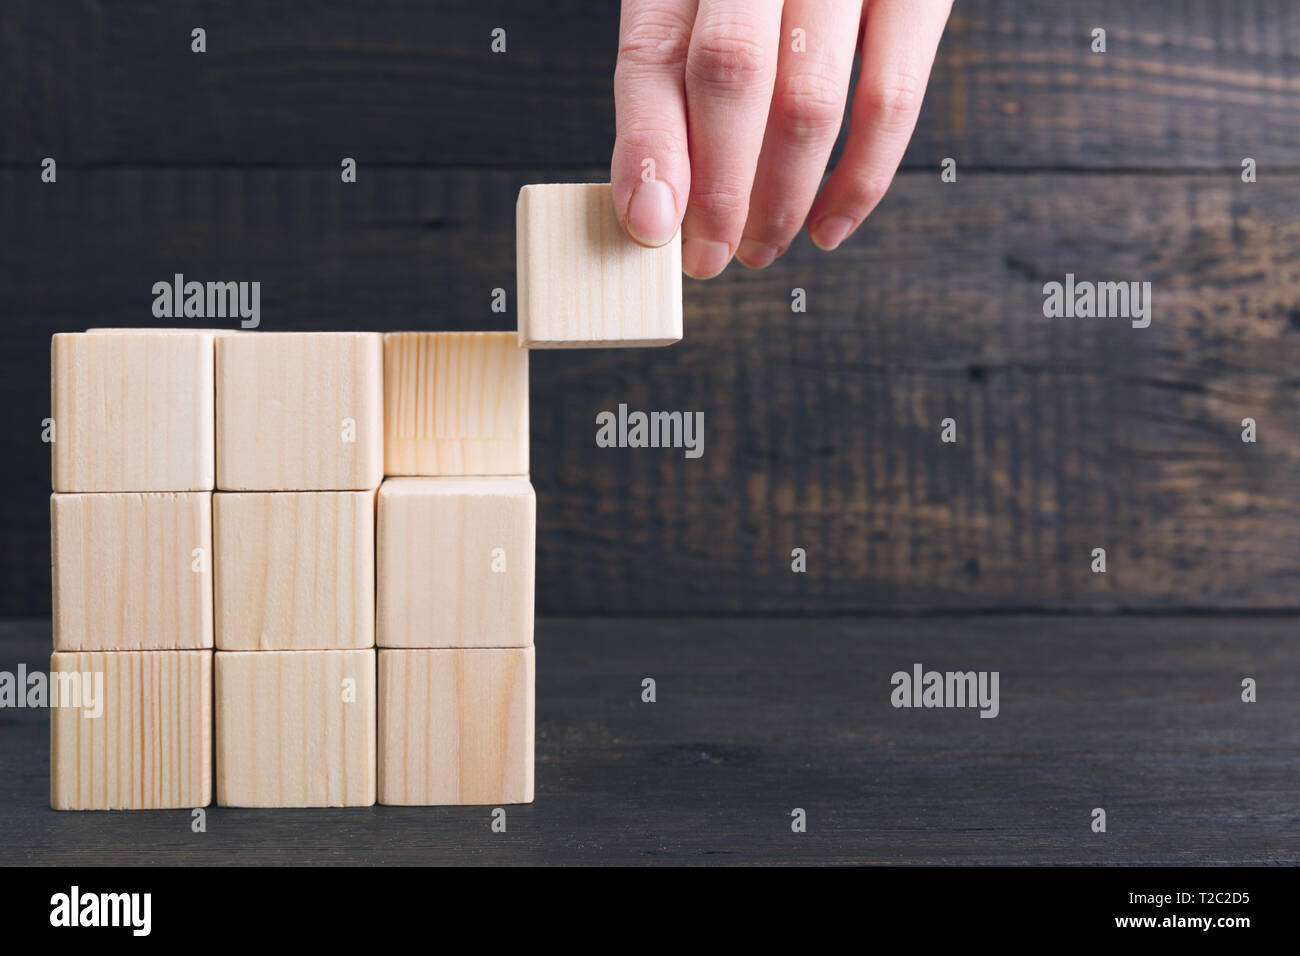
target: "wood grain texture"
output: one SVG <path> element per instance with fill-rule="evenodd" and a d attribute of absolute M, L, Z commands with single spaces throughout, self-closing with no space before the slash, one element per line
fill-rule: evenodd
<path fill-rule="evenodd" d="M 365 332 L 305 333 L 261 333 L 217 338 L 217 482 L 222 490 L 362 490 L 376 488 L 382 479 L 382 340 L 378 334 Z"/>
<path fill-rule="evenodd" d="M 199 331 L 127 332 L 106 330 L 95 334 L 71 333 L 53 335 L 51 345 L 51 412 L 56 429 L 52 452 L 52 485 L 58 492 L 176 491 L 212 490 L 214 482 L 213 334 Z"/>
<path fill-rule="evenodd" d="M 384 335 L 384 447 L 385 475 L 527 475 L 529 467 L 529 395 L 528 354 L 517 346 L 515 335 L 499 332 L 399 332 Z"/>
<path fill-rule="evenodd" d="M 221 650 L 293 650 L 373 647 L 375 632 L 375 492 L 346 492 L 217 493 L 212 501 L 215 550 L 215 645 Z"/>
<path fill-rule="evenodd" d="M 516 210 L 518 317 L 518 337 L 521 348 L 576 348 L 662 346 L 678 342 L 682 336 L 681 233 L 667 244 L 653 249 L 641 246 L 626 237 L 616 217 L 609 184 L 528 184 L 520 190 Z"/>
<path fill-rule="evenodd" d="M 684 288 L 689 339 L 668 350 L 531 352 L 531 474 L 539 496 L 539 610 L 585 612 L 864 612 L 1010 608 L 1061 609 L 1295 608 L 1300 590 L 1300 378 L 1300 176 L 1275 174 L 1249 186 L 1236 175 L 1074 174 L 969 174 L 948 185 L 929 173 L 904 173 L 862 230 L 831 256 L 798 239 L 784 258 L 759 274 L 739 268 Z M 283 301 L 267 328 L 400 329 L 427 314 L 426 326 L 469 330 L 514 320 L 490 313 L 491 290 L 513 281 L 514 201 L 524 182 L 599 175 L 599 170 L 481 172 L 377 171 L 351 188 L 285 171 L 90 170 L 50 191 L 24 172 L 0 172 L 0 216 L 25 238 L 0 263 L 0 308 L 13 316 L 3 343 L 11 370 L 0 391 L 16 422 L 44 418 L 45 358 L 52 329 L 138 321 L 144 288 L 173 267 L 158 234 L 181 234 L 214 275 L 238 275 L 248 262 Z M 0 606 L 37 611 L 44 607 L 47 469 L 33 450 L 34 431 L 0 430 L 0 451 L 10 463 L 11 532 L 0 540 L 11 587 Z M 1150 329 L 1098 320 L 1044 320 L 1041 287 L 1069 271 L 1088 279 L 1151 278 L 1156 306 Z M 705 412 L 705 456 L 689 463 L 673 450 L 596 448 L 594 416 L 618 406 Z M 1090 549 L 1107 544 L 1112 562 L 1104 577 L 1087 571 Z M 1240 420 L 1249 415 L 1261 424 L 1259 444 L 1242 445 Z M 939 421 L 956 416 L 960 442 L 940 444 Z M 87 263 L 75 290 L 57 279 L 70 262 Z M 790 550 L 809 549 L 809 573 L 790 573 Z M 807 290 L 808 314 L 790 312 L 792 288 Z M 184 209 L 212 210 L 198 222 Z"/>
<path fill-rule="evenodd" d="M 376 801 L 375 653 L 373 649 L 301 651 L 216 651 L 215 692 L 217 803 L 223 807 L 321 807 L 368 806 Z"/>
<path fill-rule="evenodd" d="M 48 0 L 9 0 L 0 29 L 0 157 L 36 180 L 40 156 L 56 156 L 61 167 L 98 164 L 294 164 L 337 184 L 341 157 L 356 156 L 363 174 L 380 164 L 605 166 L 615 133 L 612 80 L 618 40 L 618 5 L 575 0 L 487 5 L 475 0 L 387 0 L 367 5 L 363 16 L 350 0 L 315 0 L 293 10 L 221 8 L 195 0 L 171 0 L 162 16 L 157 0 L 119 0 L 108 7 L 85 0 L 60 4 L 58 17 L 50 17 Z M 1291 0 L 1236 0 L 1230 3 L 1092 1 L 1074 6 L 1054 0 L 962 0 L 955 4 L 904 165 L 937 173 L 941 157 L 954 156 L 962 168 L 1236 167 L 1245 154 L 1268 166 L 1294 166 L 1300 151 L 1300 117 L 1293 106 L 1300 87 L 1293 51 L 1300 47 L 1300 21 Z M 197 23 L 209 31 L 209 52 L 190 53 L 189 28 Z M 1108 53 L 1091 54 L 1091 30 L 1102 24 L 1108 31 Z M 507 27 L 508 51 L 491 53 L 491 30 Z"/>
<path fill-rule="evenodd" d="M 211 802 L 212 768 L 212 650 L 180 651 L 56 652 L 50 657 L 50 670 L 67 676 L 65 686 L 71 689 L 73 673 L 84 690 L 71 692 L 82 706 L 52 706 L 50 712 L 50 804 L 55 810 L 154 809 L 203 807 Z"/>
<path fill-rule="evenodd" d="M 536 499 L 531 483 L 524 477 L 446 478 L 388 478 L 379 489 L 377 550 L 378 602 L 378 644 L 382 647 L 519 647 L 531 644 L 534 635 Z"/>
<path fill-rule="evenodd" d="M 886 864 L 1300 864 L 1294 795 L 1300 791 L 1300 657 L 1295 652 L 1296 616 L 1219 615 L 1169 617 L 947 616 L 925 619 L 538 619 L 535 804 L 508 809 L 508 833 L 492 833 L 489 808 L 256 811 L 208 810 L 208 833 L 190 834 L 188 814 L 56 815 L 46 809 L 48 715 L 39 709 L 8 709 L 0 727 L 0 864 L 409 864 L 413 865 L 862 863 Z M 901 710 L 890 707 L 890 673 L 918 661 L 937 669 L 1000 670 L 999 718 L 983 720 L 969 710 Z M 0 669 L 46 666 L 49 621 L 0 622 Z M 1258 704 L 1240 702 L 1242 677 L 1259 680 Z M 1108 834 L 1090 832 L 1090 810 L 1107 809 Z M 790 832 L 792 807 L 808 810 L 808 833 Z M 657 678 L 657 703 L 641 703 L 641 679 Z"/>
<path fill-rule="evenodd" d="M 379 803 L 390 805 L 467 805 L 532 803 L 534 794 L 535 647 L 520 648 L 434 650 L 430 649 L 379 650 Z"/>
<path fill-rule="evenodd" d="M 211 492 L 141 494 L 137 493 L 53 494 L 50 499 L 54 649 L 58 650 L 123 650 L 212 648 L 213 644 L 213 602 Z"/>

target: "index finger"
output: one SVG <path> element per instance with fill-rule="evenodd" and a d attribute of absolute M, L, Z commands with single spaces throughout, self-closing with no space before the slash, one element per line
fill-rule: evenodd
<path fill-rule="evenodd" d="M 684 79 L 686 61 L 698 0 L 622 0 L 619 49 L 614 79 L 616 137 L 611 166 L 611 185 L 617 218 L 631 238 L 646 246 L 660 246 L 671 240 L 680 226 L 691 184 Z"/>

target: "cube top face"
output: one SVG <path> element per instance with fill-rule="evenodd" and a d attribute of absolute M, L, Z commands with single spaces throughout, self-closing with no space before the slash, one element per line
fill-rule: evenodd
<path fill-rule="evenodd" d="M 249 333 L 216 337 L 216 413 L 217 485 L 221 490 L 244 491 L 308 490 L 363 490 L 377 487 L 382 478 L 382 339 L 379 333 Z"/>
<path fill-rule="evenodd" d="M 397 477 L 386 479 L 378 491 L 382 506 L 383 499 L 439 497 L 498 497 L 520 496 L 535 500 L 535 491 L 528 476 L 448 476 L 435 479 L 416 477 Z"/>
<path fill-rule="evenodd" d="M 224 807 L 332 807 L 372 805 L 376 797 L 376 666 L 374 649 L 354 650 L 215 652 L 215 686 L 217 802 Z"/>
<path fill-rule="evenodd" d="M 212 781 L 212 651 L 55 652 L 51 659 L 50 702 L 57 693 L 60 705 L 51 707 L 51 807 L 60 810 L 143 809 L 193 808 L 210 804 Z M 64 705 L 71 698 L 80 704 Z"/>
<path fill-rule="evenodd" d="M 371 491 L 341 492 L 218 492 L 213 499 L 216 648 L 223 650 L 296 650 L 362 648 L 374 645 L 375 623 L 374 538 L 375 493 Z"/>
<path fill-rule="evenodd" d="M 139 334 L 149 335 L 158 334 L 206 334 L 214 336 L 232 334 L 243 334 L 237 329 L 211 329 L 164 327 L 133 327 L 129 328 L 107 327 L 86 329 L 86 333 L 95 335 L 108 334 L 124 335 Z"/>
<path fill-rule="evenodd" d="M 384 335 L 385 429 L 385 474 L 406 476 L 477 475 L 517 475 L 529 472 L 528 354 L 518 347 L 517 335 L 509 332 L 399 332 Z"/>
<path fill-rule="evenodd" d="M 390 478 L 380 488 L 377 545 L 378 615 L 377 642 L 380 647 L 459 648 L 523 647 L 532 644 L 534 623 L 536 502 L 533 489 L 527 478 L 503 477 L 465 478 Z"/>
<path fill-rule="evenodd" d="M 104 330 L 87 333 L 60 333 L 51 337 L 51 405 L 56 431 L 52 452 L 52 487 L 59 492 L 159 491 L 211 491 L 214 480 L 214 334 L 203 331 L 173 330 Z"/>
<path fill-rule="evenodd" d="M 534 796 L 535 650 L 530 648 L 379 650 L 379 803 L 391 805 L 467 805 L 531 803 Z"/>
<path fill-rule="evenodd" d="M 522 187 L 517 203 L 518 344 L 528 348 L 572 348 L 658 346 L 672 344 L 682 338 L 682 292 L 680 233 L 664 246 L 653 249 L 640 246 L 626 236 L 616 218 L 610 184 L 541 184 Z"/>
<path fill-rule="evenodd" d="M 146 650 L 212 648 L 213 622 L 211 492 L 142 493 L 55 494 L 51 495 L 51 525 L 54 647 L 58 650 Z"/>

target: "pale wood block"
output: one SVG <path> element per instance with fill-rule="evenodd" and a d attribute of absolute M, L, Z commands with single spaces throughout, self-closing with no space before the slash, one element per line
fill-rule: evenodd
<path fill-rule="evenodd" d="M 65 677 L 51 677 L 49 688 L 51 711 L 51 807 L 60 810 L 143 809 L 192 808 L 210 804 L 212 783 L 212 650 L 183 651 L 54 652 L 50 670 Z"/>
<path fill-rule="evenodd" d="M 213 602 L 211 492 L 53 494 L 50 499 L 53 602 L 53 635 L 55 650 L 127 650 L 211 648 L 213 644 Z"/>
<path fill-rule="evenodd" d="M 517 201 L 518 344 L 530 348 L 568 348 L 658 346 L 672 344 L 682 338 L 682 290 L 680 233 L 664 246 L 649 250 L 626 237 L 616 218 L 609 184 L 543 184 L 523 186 Z"/>
<path fill-rule="evenodd" d="M 377 552 L 379 622 L 377 636 L 380 647 L 519 647 L 532 644 L 534 616 L 536 499 L 532 485 L 526 477 L 388 478 L 379 490 Z"/>
<path fill-rule="evenodd" d="M 364 806 L 376 802 L 376 665 L 374 649 L 294 651 L 216 651 L 215 692 L 217 803 L 223 806 L 253 807 Z"/>
<path fill-rule="evenodd" d="M 208 334 L 213 335 L 244 334 L 240 329 L 200 328 L 150 327 L 97 327 L 86 329 L 87 334 L 186 334 Z"/>
<path fill-rule="evenodd" d="M 530 803 L 534 798 L 535 648 L 476 649 L 379 649 L 379 803 L 391 805 L 454 805 Z"/>
<path fill-rule="evenodd" d="M 51 415 L 55 423 L 52 459 L 52 489 L 62 492 L 159 491 L 212 490 L 214 482 L 214 334 L 204 331 L 170 330 L 105 330 L 93 333 L 59 333 L 51 338 Z"/>
<path fill-rule="evenodd" d="M 248 491 L 301 490 L 363 490 L 377 487 L 382 478 L 382 337 L 377 333 L 249 333 L 216 338 L 217 411 L 216 415 L 217 485 L 221 490 Z"/>
<path fill-rule="evenodd" d="M 374 491 L 218 493 L 214 497 L 216 647 L 223 650 L 291 650 L 361 648 L 375 645 Z"/>
<path fill-rule="evenodd" d="M 390 475 L 517 475 L 529 472 L 529 423 L 528 356 L 510 332 L 405 332 L 384 335 L 385 425 L 385 474 Z"/>

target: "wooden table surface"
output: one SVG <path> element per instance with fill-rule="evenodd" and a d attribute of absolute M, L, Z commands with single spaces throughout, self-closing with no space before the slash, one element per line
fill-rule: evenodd
<path fill-rule="evenodd" d="M 192 833 L 190 811 L 57 813 L 48 808 L 48 712 L 0 709 L 0 864 L 39 864 L 836 863 L 1300 863 L 1300 661 L 1293 648 L 1298 619 L 1283 616 L 1113 617 L 968 616 L 920 618 L 549 618 L 538 623 L 536 802 L 507 809 L 507 832 L 491 832 L 488 808 L 374 808 L 339 810 L 245 810 L 208 808 L 206 833 Z M 998 670 L 1001 713 L 981 720 L 973 710 L 897 710 L 890 705 L 890 675 L 917 662 L 937 670 Z M 0 670 L 48 667 L 48 621 L 0 622 Z M 1241 679 L 1258 679 L 1258 703 L 1240 702 Z M 792 833 L 790 811 L 806 809 L 808 832 Z M 657 702 L 639 700 L 644 677 L 656 679 Z M 1090 831 L 1095 807 L 1107 812 L 1107 833 Z"/>

